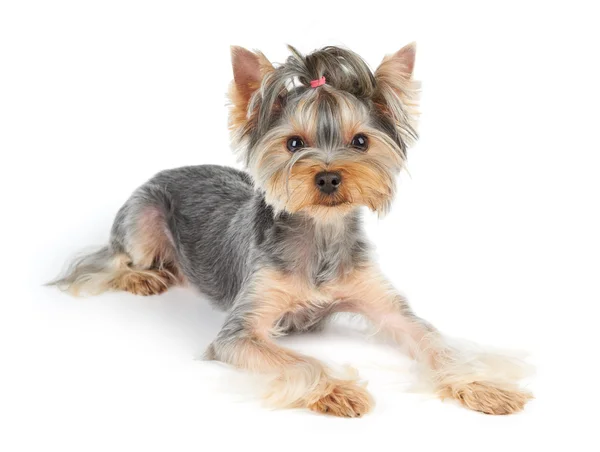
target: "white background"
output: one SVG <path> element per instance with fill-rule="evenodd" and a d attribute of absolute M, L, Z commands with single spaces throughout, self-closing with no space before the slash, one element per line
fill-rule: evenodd
<path fill-rule="evenodd" d="M 5 450 L 115 451 L 158 450 L 374 450 L 546 450 L 549 446 L 578 451 L 598 450 L 599 242 L 600 183 L 598 25 L 592 2 L 447 2 L 246 2 L 70 1 L 37 2 L 4 0 L 0 7 L 0 131 L 2 210 L 2 277 L 0 325 L 0 449 Z M 217 332 L 224 317 L 198 295 L 180 288 L 151 299 L 120 293 L 79 300 L 40 285 L 55 276 L 73 252 L 106 242 L 114 214 L 133 189 L 159 170 L 189 164 L 212 163 L 237 165 L 227 146 L 225 94 L 230 77 L 229 44 L 261 49 L 275 63 L 286 59 L 286 42 L 306 52 L 325 45 L 344 45 L 358 52 L 375 68 L 383 56 L 414 40 L 418 42 L 416 76 L 423 81 L 421 140 L 409 153 L 409 174 L 403 174 L 394 208 L 384 220 L 367 216 L 367 226 L 385 272 L 412 301 L 415 311 L 449 334 L 487 344 L 529 351 L 539 372 L 529 385 L 537 397 L 521 415 L 493 418 L 407 392 L 408 362 L 392 349 L 364 339 L 361 333 L 338 324 L 323 334 L 283 340 L 287 345 L 329 361 L 357 365 L 378 403 L 373 413 L 361 419 L 337 419 L 300 411 L 268 411 L 239 393 L 232 369 L 197 359 Z"/>

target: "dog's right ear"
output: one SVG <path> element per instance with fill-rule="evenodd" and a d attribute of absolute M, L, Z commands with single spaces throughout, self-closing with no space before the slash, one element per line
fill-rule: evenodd
<path fill-rule="evenodd" d="M 233 133 L 244 128 L 248 120 L 249 114 L 248 110 L 252 96 L 260 86 L 261 82 L 265 75 L 274 70 L 274 68 L 267 58 L 260 52 L 252 52 L 242 47 L 232 45 L 231 50 L 232 65 L 234 78 L 229 91 L 229 97 L 231 101 L 230 120 L 230 127 Z"/>

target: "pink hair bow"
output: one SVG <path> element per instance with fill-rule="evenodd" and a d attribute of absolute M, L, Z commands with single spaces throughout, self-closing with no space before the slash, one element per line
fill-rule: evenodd
<path fill-rule="evenodd" d="M 326 80 L 325 76 L 323 76 L 319 79 L 313 80 L 310 82 L 311 87 L 314 88 L 321 86 L 325 84 Z"/>

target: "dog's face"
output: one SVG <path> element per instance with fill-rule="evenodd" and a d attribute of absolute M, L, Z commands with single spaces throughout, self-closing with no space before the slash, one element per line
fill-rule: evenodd
<path fill-rule="evenodd" d="M 302 57 L 294 48 L 285 64 L 275 68 L 261 53 L 253 53 L 238 47 L 232 49 L 234 80 L 230 92 L 232 103 L 230 122 L 233 137 L 258 188 L 264 191 L 266 200 L 277 211 L 304 212 L 316 218 L 328 218 L 343 215 L 361 204 L 381 214 L 388 209 L 394 194 L 395 180 L 404 163 L 407 147 L 417 137 L 414 129 L 417 87 L 412 78 L 415 50 L 414 45 L 409 45 L 393 55 L 386 57 L 374 74 L 357 54 L 332 46 Z"/>

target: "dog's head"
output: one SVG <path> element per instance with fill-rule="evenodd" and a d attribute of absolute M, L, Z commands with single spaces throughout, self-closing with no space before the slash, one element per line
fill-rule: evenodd
<path fill-rule="evenodd" d="M 389 208 L 395 189 L 395 180 L 405 161 L 407 148 L 416 138 L 415 128 L 418 85 L 412 78 L 416 47 L 411 43 L 392 55 L 387 56 L 374 73 L 356 53 L 337 47 L 328 47 L 304 56 L 290 46 L 291 55 L 284 64 L 274 67 L 261 52 L 254 53 L 239 47 L 231 48 L 234 77 L 230 91 L 231 106 L 230 123 L 234 145 L 239 151 L 258 188 L 264 191 L 266 200 L 276 211 L 293 213 L 302 211 L 316 218 L 343 215 L 362 204 L 382 214 Z"/>

